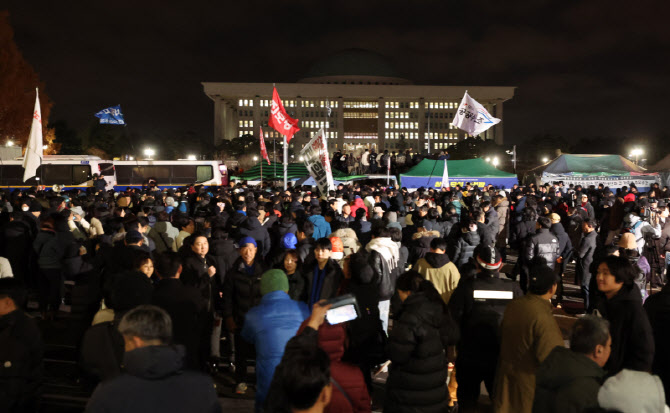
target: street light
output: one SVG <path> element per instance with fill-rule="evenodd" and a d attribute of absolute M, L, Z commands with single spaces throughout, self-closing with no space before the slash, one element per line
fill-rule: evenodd
<path fill-rule="evenodd" d="M 497 167 L 499 163 L 499 161 L 498 157 L 494 157 L 492 160 L 492 165 L 495 167 Z"/>
<path fill-rule="evenodd" d="M 43 145 L 43 150 L 47 150 L 48 149 L 48 145 Z"/>
<path fill-rule="evenodd" d="M 258 160 L 258 156 L 254 156 L 253 158 L 254 162 L 257 162 Z"/>
<path fill-rule="evenodd" d="M 304 161 L 304 157 L 302 156 L 300 156 L 299 159 L 300 162 L 303 162 Z"/>
<path fill-rule="evenodd" d="M 193 161 L 197 159 L 196 156 L 197 155 L 189 155 L 188 154 L 187 159 Z"/>
<path fill-rule="evenodd" d="M 640 148 L 635 148 L 631 151 L 631 155 L 635 157 L 635 163 L 637 166 L 639 156 L 640 156 L 645 152 Z"/>
<path fill-rule="evenodd" d="M 542 161 L 543 164 L 549 162 L 549 158 L 548 157 L 544 157 L 543 156 Z"/>
<path fill-rule="evenodd" d="M 490 157 L 486 157 L 485 160 L 485 161 L 490 163 L 491 162 L 491 158 Z"/>
<path fill-rule="evenodd" d="M 14 146 L 14 142 L 12 140 L 8 140 L 6 144 L 7 147 L 11 147 Z"/>
<path fill-rule="evenodd" d="M 155 150 L 151 148 L 146 148 L 144 151 L 144 155 L 149 159 L 151 159 L 155 154 Z"/>

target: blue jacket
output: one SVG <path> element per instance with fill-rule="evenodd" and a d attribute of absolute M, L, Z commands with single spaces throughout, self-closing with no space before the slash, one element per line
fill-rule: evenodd
<path fill-rule="evenodd" d="M 244 339 L 256 346 L 256 407 L 261 406 L 266 398 L 275 369 L 282 359 L 286 344 L 296 333 L 301 324 L 310 314 L 306 303 L 291 300 L 288 294 L 282 291 L 274 291 L 263 296 L 259 305 L 250 309 L 246 315 L 241 334 Z"/>
<path fill-rule="evenodd" d="M 312 236 L 316 241 L 321 238 L 326 237 L 332 233 L 330 223 L 326 222 L 324 217 L 321 215 L 313 215 L 307 219 L 314 224 L 314 232 Z"/>

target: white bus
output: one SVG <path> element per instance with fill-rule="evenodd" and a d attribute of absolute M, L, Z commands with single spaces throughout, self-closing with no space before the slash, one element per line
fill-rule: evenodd
<path fill-rule="evenodd" d="M 117 182 L 115 187 L 120 190 L 124 190 L 128 188 L 140 188 L 145 187 L 150 179 L 155 180 L 159 188 L 170 188 L 186 186 L 194 184 L 210 186 L 228 185 L 228 174 L 226 166 L 222 162 L 215 160 L 181 160 L 175 161 L 143 160 L 141 161 L 114 161 Z"/>
<path fill-rule="evenodd" d="M 11 160 L 0 160 L 0 188 L 19 189 L 25 189 L 35 186 L 43 186 L 47 189 L 67 190 L 76 188 L 85 189 L 93 186 L 93 174 L 97 173 L 103 176 L 107 183 L 107 189 L 111 189 L 116 183 L 113 162 L 109 160 L 103 160 L 97 156 L 81 155 L 44 155 L 35 177 L 29 179 L 25 182 L 23 181 L 24 169 L 22 165 L 24 158 L 18 158 Z"/>

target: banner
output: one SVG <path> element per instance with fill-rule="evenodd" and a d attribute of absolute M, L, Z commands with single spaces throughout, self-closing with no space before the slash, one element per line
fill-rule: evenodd
<path fill-rule="evenodd" d="M 501 120 L 490 115 L 488 111 L 480 104 L 468 95 L 467 91 L 466 91 L 458 109 L 457 113 L 454 117 L 452 124 L 472 135 L 477 136 L 491 127 L 499 123 Z"/>
<path fill-rule="evenodd" d="M 120 105 L 116 105 L 102 110 L 94 115 L 100 119 L 100 124 L 108 124 L 125 125 L 125 123 L 121 109 Z"/>
<path fill-rule="evenodd" d="M 518 180 L 515 178 L 495 178 L 473 177 L 448 177 L 449 187 L 454 187 L 458 185 L 464 187 L 466 183 L 481 188 L 488 185 L 492 185 L 497 188 L 501 189 L 503 188 L 507 189 L 512 188 L 513 184 L 518 184 Z M 443 177 L 437 176 L 424 177 L 414 176 L 401 176 L 401 180 L 400 185 L 409 189 L 422 187 L 439 189 L 443 187 Z"/>
<path fill-rule="evenodd" d="M 447 161 L 448 160 L 444 159 L 444 167 L 441 185 L 443 189 L 445 187 L 449 187 L 449 181 L 448 166 Z"/>
<path fill-rule="evenodd" d="M 259 126 L 260 135 L 260 147 L 262 158 L 266 160 L 269 166 L 271 163 L 269 159 L 265 144 L 263 130 L 262 132 L 262 127 Z"/>
<path fill-rule="evenodd" d="M 580 176 L 543 173 L 541 180 L 542 184 L 562 181 L 567 188 L 570 184 L 577 185 L 587 188 L 592 185 L 596 187 L 602 183 L 605 187 L 609 187 L 613 191 L 624 186 L 630 187 L 630 183 L 634 183 L 638 190 L 644 192 L 649 190 L 652 184 L 661 181 L 658 175 L 603 176 Z"/>
<path fill-rule="evenodd" d="M 325 133 L 322 127 L 312 138 L 309 142 L 301 151 L 301 155 L 304 159 L 304 163 L 311 175 L 315 180 L 322 195 L 327 195 L 328 191 L 335 189 L 325 138 Z"/>
<path fill-rule="evenodd" d="M 39 100 L 38 91 L 36 88 L 36 100 L 32 120 L 30 133 L 23 161 L 24 174 L 23 178 L 23 182 L 25 182 L 32 177 L 36 176 L 38 167 L 41 165 L 43 154 L 43 142 L 42 125 L 41 110 Z"/>
<path fill-rule="evenodd" d="M 287 114 L 276 89 L 277 88 L 273 88 L 273 96 L 268 124 L 271 127 L 281 134 L 286 136 L 287 143 L 289 143 L 295 133 L 296 133 L 301 129 L 297 126 L 299 121 L 300 120 L 290 118 Z"/>

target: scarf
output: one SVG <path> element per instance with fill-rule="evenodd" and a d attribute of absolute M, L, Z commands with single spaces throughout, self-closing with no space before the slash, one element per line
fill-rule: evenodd
<path fill-rule="evenodd" d="M 367 245 L 365 250 L 369 252 L 373 250 L 378 252 L 382 256 L 386 262 L 390 271 L 392 271 L 398 266 L 399 258 L 399 249 L 397 244 L 391 238 L 387 237 L 381 237 L 379 238 L 373 238 Z"/>

